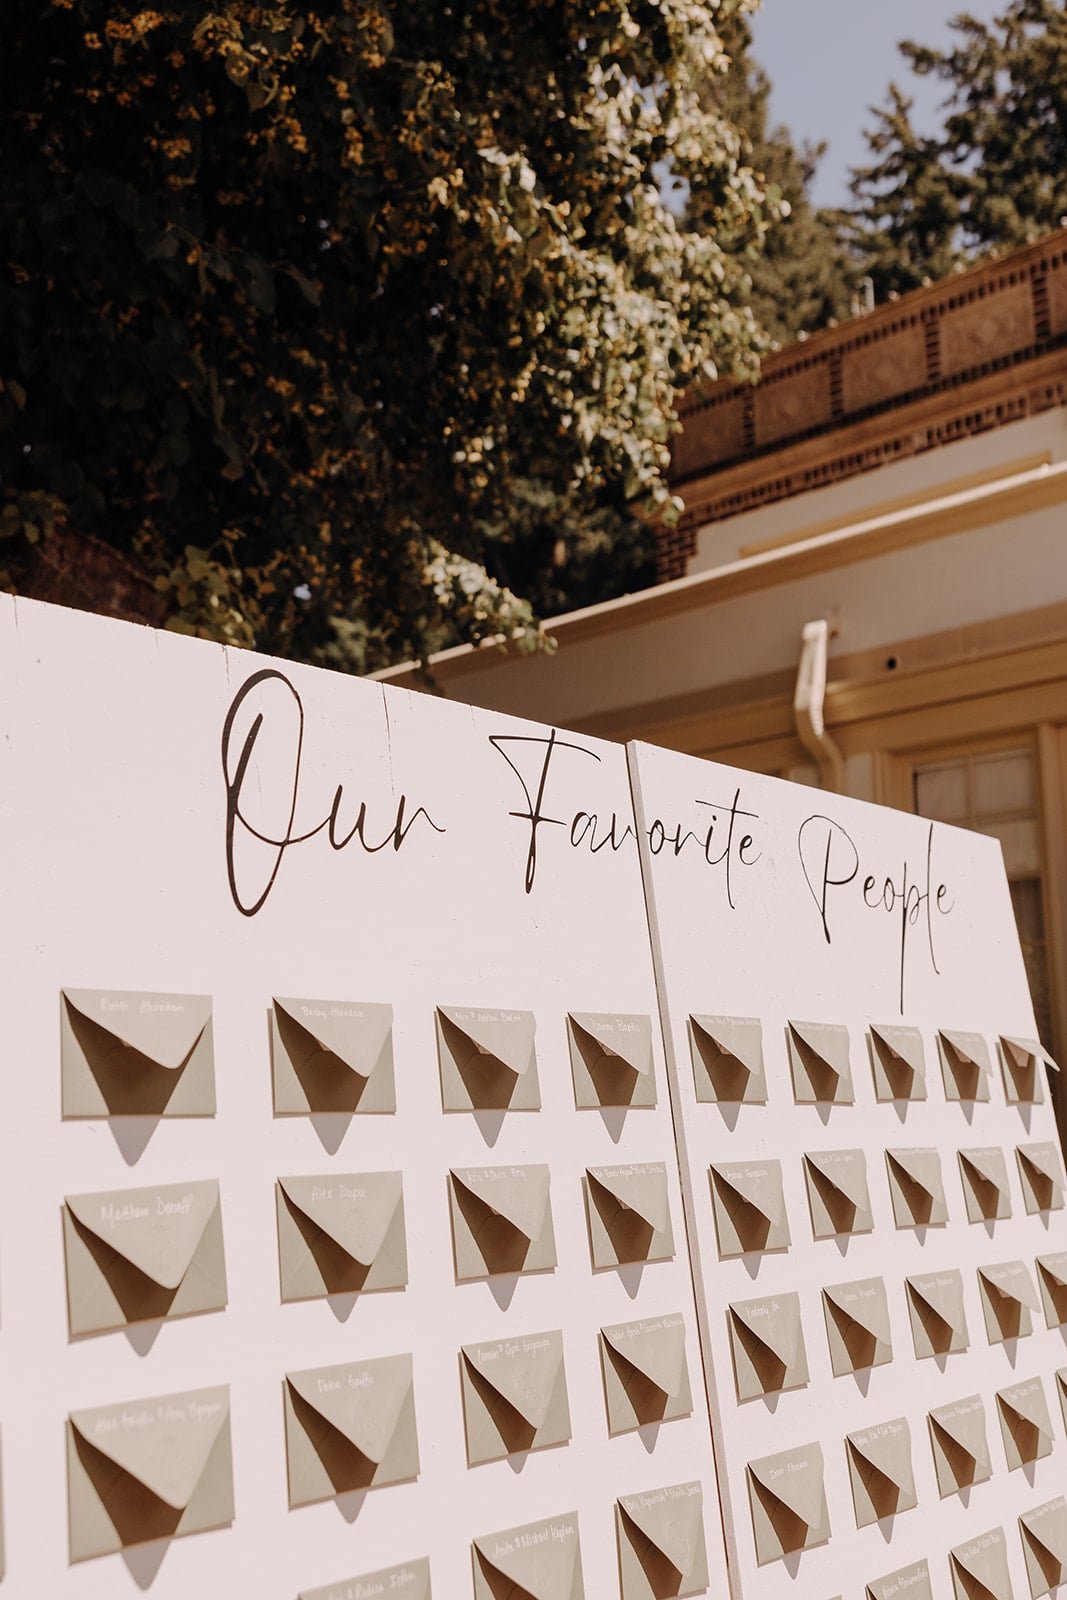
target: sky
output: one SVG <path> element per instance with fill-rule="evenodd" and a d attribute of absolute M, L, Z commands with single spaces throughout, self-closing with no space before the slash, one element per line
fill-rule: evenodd
<path fill-rule="evenodd" d="M 1000 0 L 832 0 L 765 0 L 754 20 L 755 55 L 771 78 L 771 120 L 786 124 L 798 143 L 827 141 L 828 147 L 813 184 L 813 200 L 822 205 L 837 205 L 847 201 L 848 168 L 864 163 L 868 156 L 862 130 L 873 121 L 867 108 L 882 103 L 891 77 L 915 99 L 914 121 L 920 129 L 937 126 L 936 107 L 944 87 L 927 79 L 908 79 L 895 45 L 901 37 L 938 47 L 950 40 L 949 19 L 964 10 L 985 21 L 1004 8 Z"/>

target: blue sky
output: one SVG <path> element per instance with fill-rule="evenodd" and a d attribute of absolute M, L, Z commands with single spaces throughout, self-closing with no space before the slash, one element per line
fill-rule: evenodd
<path fill-rule="evenodd" d="M 901 37 L 933 45 L 944 45 L 950 36 L 948 21 L 964 9 L 985 21 L 1004 8 L 1000 0 L 953 0 L 819 0 L 765 0 L 754 18 L 755 53 L 772 81 L 771 118 L 788 126 L 798 142 L 827 140 L 829 146 L 814 183 L 813 197 L 819 204 L 837 205 L 847 200 L 848 168 L 866 161 L 863 127 L 872 121 L 867 108 L 883 101 L 888 82 L 894 77 L 909 94 L 915 84 L 915 120 L 919 126 L 936 126 L 936 106 L 943 89 L 927 80 L 906 80 L 895 46 Z"/>

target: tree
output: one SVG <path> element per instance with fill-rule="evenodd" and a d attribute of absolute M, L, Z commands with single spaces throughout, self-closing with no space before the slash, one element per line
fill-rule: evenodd
<path fill-rule="evenodd" d="M 4 586 L 33 590 L 44 564 L 150 593 L 168 627 L 357 669 L 498 633 L 536 643 L 533 600 L 552 600 L 561 569 L 596 575 L 620 541 L 642 559 L 635 517 L 671 514 L 666 472 L 675 395 L 699 374 L 753 372 L 756 322 L 741 302 L 737 250 L 763 227 L 763 196 L 724 117 L 698 104 L 698 78 L 725 58 L 714 26 L 739 0 L 467 0 L 336 0 L 320 9 L 279 0 L 163 0 L 147 8 L 116 0 L 9 0 L 1 114 L 7 181 L 0 206 L 0 461 Z M 715 222 L 699 235 L 680 227 L 658 193 L 657 174 L 668 156 Z"/>

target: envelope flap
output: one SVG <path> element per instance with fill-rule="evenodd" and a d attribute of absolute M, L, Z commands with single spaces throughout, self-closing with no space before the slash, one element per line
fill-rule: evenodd
<path fill-rule="evenodd" d="M 202 1475 L 209 1455 L 229 1415 L 229 1389 L 223 1386 L 71 1413 L 71 1423 L 80 1436 L 176 1511 L 187 1506 Z"/>
<path fill-rule="evenodd" d="M 621 1205 L 637 1214 L 657 1232 L 665 1230 L 669 1224 L 669 1206 L 665 1165 L 661 1162 L 614 1167 L 587 1168 L 588 1175 L 605 1189 L 609 1191 Z"/>
<path fill-rule="evenodd" d="M 214 1179 L 185 1184 L 66 1197 L 65 1206 L 83 1227 L 111 1247 L 156 1283 L 167 1289 L 176 1289 L 184 1277 L 203 1236 L 204 1230 L 219 1205 L 219 1187 Z"/>
<path fill-rule="evenodd" d="M 822 1451 L 816 1443 L 808 1446 L 784 1452 L 749 1464 L 749 1470 L 760 1483 L 809 1527 L 815 1527 L 821 1522 L 824 1497 Z"/>
<path fill-rule="evenodd" d="M 848 1436 L 848 1443 L 852 1451 L 885 1477 L 899 1487 L 903 1487 L 910 1477 L 910 1432 L 906 1419 L 902 1417 L 889 1422 L 872 1426 Z"/>
<path fill-rule="evenodd" d="M 1006 1560 L 1006 1549 L 1003 1531 L 998 1528 L 950 1551 L 951 1560 L 996 1600 L 1011 1600 L 1011 1589 Z"/>
<path fill-rule="evenodd" d="M 579 1548 L 578 1539 L 577 1513 L 571 1513 L 550 1522 L 538 1523 L 475 1539 L 474 1546 L 494 1568 L 537 1600 L 570 1600 Z"/>
<path fill-rule="evenodd" d="M 332 1054 L 361 1077 L 369 1077 L 379 1060 L 392 1028 L 393 1010 L 388 1004 L 290 998 L 275 996 L 273 1004 L 322 1051 Z"/>
<path fill-rule="evenodd" d="M 1021 1515 L 1019 1520 L 1031 1538 L 1049 1552 L 1062 1568 L 1067 1568 L 1067 1501 L 1060 1497 Z"/>
<path fill-rule="evenodd" d="M 563 1358 L 562 1331 L 515 1337 L 508 1341 L 462 1346 L 462 1353 L 470 1368 L 492 1387 L 535 1429 L 541 1427 L 548 1414 Z"/>
<path fill-rule="evenodd" d="M 997 1398 L 1002 1407 L 1009 1409 L 1046 1436 L 1051 1436 L 1051 1422 L 1044 1390 L 1040 1380 L 1035 1378 L 998 1391 Z"/>
<path fill-rule="evenodd" d="M 402 1195 L 402 1174 L 398 1172 L 376 1172 L 359 1174 L 286 1177 L 277 1181 L 291 1203 L 359 1263 L 368 1267 L 374 1262 L 395 1216 Z"/>
<path fill-rule="evenodd" d="M 1042 1045 L 1036 1040 L 1001 1035 L 1000 1042 L 1011 1064 L 1019 1070 L 1026 1070 L 1044 1059 L 1045 1054 Z"/>
<path fill-rule="evenodd" d="M 752 1333 L 788 1370 L 796 1360 L 801 1337 L 801 1326 L 798 1298 L 794 1295 L 788 1294 L 729 1304 L 730 1313 Z"/>
<path fill-rule="evenodd" d="M 1039 1309 L 1040 1303 L 1030 1275 L 1022 1260 L 982 1266 L 978 1270 L 982 1279 L 997 1294 L 1014 1300 L 1035 1310 Z"/>
<path fill-rule="evenodd" d="M 1019 1147 L 1020 1154 L 1035 1170 L 1054 1184 L 1059 1184 L 1061 1176 L 1061 1167 L 1056 1147 L 1050 1142 L 1043 1142 Z"/>
<path fill-rule="evenodd" d="M 925 1075 L 925 1065 L 922 1036 L 918 1029 L 893 1025 L 877 1025 L 871 1024 L 871 1033 L 892 1058 L 901 1060 L 916 1074 L 921 1077 Z"/>
<path fill-rule="evenodd" d="M 881 1343 L 891 1344 L 891 1328 L 887 1301 L 882 1281 L 877 1278 L 824 1288 L 824 1294 L 846 1317 L 863 1328 Z"/>
<path fill-rule="evenodd" d="M 780 1226 L 783 1219 L 784 1198 L 782 1188 L 780 1164 L 775 1161 L 757 1163 L 715 1163 L 712 1168 L 717 1177 L 743 1200 L 757 1209 L 775 1226 Z"/>
<path fill-rule="evenodd" d="M 637 1014 L 608 1014 L 569 1012 L 571 1023 L 606 1055 L 618 1057 L 638 1073 L 648 1074 L 652 1067 L 652 1029 L 650 1016 Z"/>
<path fill-rule="evenodd" d="M 938 1196 L 942 1190 L 940 1159 L 936 1148 L 920 1149 L 892 1149 L 887 1152 L 891 1162 L 901 1169 L 910 1180 L 932 1197 Z"/>
<path fill-rule="evenodd" d="M 65 988 L 62 993 L 67 1006 L 90 1023 L 105 1030 L 120 1044 L 135 1050 L 160 1066 L 176 1071 L 183 1064 L 195 1046 L 211 1017 L 212 1001 L 210 996 L 132 991 L 101 991 Z"/>
<path fill-rule="evenodd" d="M 524 1074 L 532 1064 L 536 1019 L 531 1011 L 508 1010 L 468 1007 L 439 1006 L 439 1014 L 465 1035 L 479 1055 L 491 1056 L 517 1075 Z"/>
<path fill-rule="evenodd" d="M 948 1326 L 954 1328 L 959 1317 L 962 1301 L 962 1280 L 958 1271 L 951 1271 L 908 1277 L 906 1281 L 913 1292 Z"/>
<path fill-rule="evenodd" d="M 939 1036 L 949 1047 L 952 1053 L 964 1064 L 977 1069 L 984 1074 L 990 1074 L 991 1068 L 984 1039 L 981 1034 L 942 1029 Z"/>
<path fill-rule="evenodd" d="M 624 1514 L 668 1561 L 678 1573 L 684 1576 L 691 1571 L 703 1531 L 703 1501 L 699 1483 L 695 1482 L 660 1490 L 619 1497 L 618 1504 Z"/>
<path fill-rule="evenodd" d="M 762 1028 L 758 1019 L 730 1018 L 700 1014 L 691 1014 L 691 1020 L 695 1028 L 709 1040 L 718 1051 L 735 1059 L 751 1074 L 758 1072 L 762 1062 Z"/>
<path fill-rule="evenodd" d="M 840 1151 L 806 1152 L 805 1159 L 830 1184 L 842 1194 L 859 1210 L 866 1208 L 869 1202 L 866 1171 L 866 1157 L 861 1149 Z"/>
<path fill-rule="evenodd" d="M 410 1355 L 397 1355 L 366 1362 L 325 1367 L 286 1374 L 286 1379 L 292 1390 L 373 1463 L 378 1464 L 384 1459 L 394 1434 L 401 1411 L 412 1386 L 412 1359 Z"/>
<path fill-rule="evenodd" d="M 1003 1153 L 998 1147 L 963 1149 L 960 1154 L 964 1162 L 973 1169 L 978 1176 L 999 1190 L 1003 1190 L 1006 1183 L 1006 1172 Z"/>
<path fill-rule="evenodd" d="M 521 1167 L 481 1168 L 452 1168 L 452 1177 L 495 1213 L 503 1217 L 532 1242 L 539 1238 L 544 1228 L 549 1199 L 550 1171 L 547 1163 Z"/>
<path fill-rule="evenodd" d="M 1036 1257 L 1037 1263 L 1043 1273 L 1059 1287 L 1067 1288 L 1067 1252 L 1061 1252 L 1053 1255 Z"/>
<path fill-rule="evenodd" d="M 673 1398 L 678 1396 L 683 1388 L 685 1373 L 685 1327 L 683 1317 L 677 1315 L 606 1327 L 602 1329 L 603 1337 L 622 1358 L 646 1376 L 664 1393 Z"/>
<path fill-rule="evenodd" d="M 980 1461 L 986 1454 L 985 1410 L 980 1396 L 974 1395 L 930 1411 L 931 1420 L 961 1449 L 973 1460 Z"/>
<path fill-rule="evenodd" d="M 800 1044 L 805 1047 L 828 1068 L 841 1078 L 850 1072 L 850 1049 L 847 1029 L 834 1025 L 789 1021 L 789 1027 Z"/>

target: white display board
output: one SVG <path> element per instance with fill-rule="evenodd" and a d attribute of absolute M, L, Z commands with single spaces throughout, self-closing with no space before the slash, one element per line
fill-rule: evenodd
<path fill-rule="evenodd" d="M 987 838 L 642 745 L 630 754 L 691 1237 L 736 1600 L 891 1600 L 1024 1599 L 1056 1590 L 1060 1568 L 1040 1542 L 1045 1534 L 1067 1564 L 1067 1462 L 1062 1371 L 1067 1363 L 1067 1305 L 1053 1275 L 1067 1265 L 1061 1162 L 1050 1105 L 1019 1102 L 1020 1082 L 1000 1059 L 997 1039 L 1034 1040 L 1034 1021 L 999 846 Z M 1021 1092 L 1043 1088 L 1045 1062 L 1023 1062 Z M 942 1067 L 939 1031 L 951 1033 L 962 1054 Z M 1016 1157 L 1029 1146 L 1045 1177 Z M 853 1287 L 828 1308 L 822 1290 Z M 985 1050 L 989 1072 L 966 1065 Z M 1051 1263 L 1042 1285 L 1036 1257 Z"/>
<path fill-rule="evenodd" d="M 631 1596 L 653 1581 L 635 1551 L 659 1533 L 689 1565 L 681 1580 L 703 1586 L 695 1508 L 703 1504 L 709 1593 L 725 1594 L 724 1557 L 661 1037 L 644 906 L 623 750 L 433 699 L 5 596 L 0 601 L 0 824 L 3 838 L 4 1112 L 0 1122 L 0 1368 L 6 1595 L 109 1600 L 146 1589 L 160 1600 L 249 1592 L 268 1600 L 389 1594 L 445 1600 L 503 1592 L 491 1562 L 545 1600 L 618 1596 L 620 1547 Z M 633 1376 L 621 1354 L 605 1380 L 599 1330 L 635 1324 Z M 491 1399 L 491 1377 L 509 1363 L 512 1409 Z M 676 1352 L 680 1318 L 692 1382 L 687 1401 Z M 450 1195 L 448 1174 L 461 1168 L 474 1199 Z M 496 1276 L 475 1275 L 484 1249 L 495 1250 Z M 518 1212 L 531 1250 L 511 1256 Z M 539 1186 L 548 1167 L 553 1248 Z M 600 1105 L 623 1082 L 629 1105 Z M 584 1592 L 572 1561 L 576 1517 Z M 472 1571 L 473 1540 L 491 1565 Z"/>

